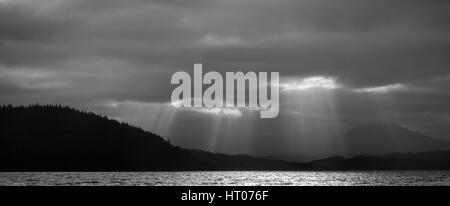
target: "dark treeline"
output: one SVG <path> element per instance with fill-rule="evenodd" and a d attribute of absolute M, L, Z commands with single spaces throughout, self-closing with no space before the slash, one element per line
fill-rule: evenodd
<path fill-rule="evenodd" d="M 58 105 L 35 105 L 14 107 L 10 105 L 0 107 L 0 170 L 41 170 L 45 171 L 64 170 L 90 170 L 94 171 L 113 170 L 182 170 L 194 168 L 205 169 L 209 166 L 193 159 L 189 152 L 180 148 L 172 146 L 161 137 L 136 127 L 100 116 L 90 112 L 84 112 Z"/>
<path fill-rule="evenodd" d="M 159 136 L 136 127 L 100 116 L 90 112 L 85 112 L 58 105 L 36 105 L 16 107 L 9 105 L 0 107 L 0 171 L 170 171 L 193 170 L 375 170 L 428 169 L 450 169 L 450 151 L 444 151 L 426 152 L 414 154 L 393 154 L 381 156 L 360 156 L 352 158 L 335 157 L 306 163 L 297 163 L 253 157 L 246 155 L 233 155 L 217 154 L 201 151 L 183 149 L 172 145 Z"/>

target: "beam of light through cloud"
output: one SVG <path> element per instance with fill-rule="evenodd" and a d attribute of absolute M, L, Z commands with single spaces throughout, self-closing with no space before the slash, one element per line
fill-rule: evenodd
<path fill-rule="evenodd" d="M 122 101 L 108 100 L 101 103 L 101 106 L 106 108 L 106 112 L 115 119 L 122 122 L 126 122 L 140 127 L 162 136 L 164 138 L 169 138 L 171 129 L 176 118 L 177 110 L 165 104 L 161 103 L 143 102 L 126 100 Z"/>
<path fill-rule="evenodd" d="M 318 155 L 327 151 L 331 151 L 336 153 L 345 152 L 346 147 L 342 139 L 344 127 L 339 110 L 335 92 L 329 90 L 332 88 L 340 88 L 336 82 L 333 83 L 337 85 L 330 88 L 317 86 L 321 84 L 313 84 L 305 88 L 294 90 L 286 90 L 289 91 L 299 91 L 297 92 L 287 92 L 283 93 L 283 103 L 282 108 L 284 120 L 282 129 L 289 135 L 285 135 L 284 146 L 287 153 L 301 153 Z"/>
<path fill-rule="evenodd" d="M 223 118 L 217 117 L 215 117 L 212 122 L 212 125 L 210 131 L 210 139 L 208 143 L 208 150 L 211 151 L 215 151 L 216 149 L 219 138 L 222 131 L 222 124 Z"/>

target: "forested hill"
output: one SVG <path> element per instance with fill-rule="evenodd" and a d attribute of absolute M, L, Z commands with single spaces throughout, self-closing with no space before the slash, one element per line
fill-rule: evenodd
<path fill-rule="evenodd" d="M 14 107 L 10 106 L 0 106 L 0 171 L 7 171 L 109 171 L 144 170 L 177 170 L 212 169 L 208 165 L 194 159 L 189 151 L 171 145 L 162 138 L 156 135 L 136 127 L 100 116 L 90 112 L 83 112 L 67 107 L 49 105 L 45 106 L 39 105 Z"/>

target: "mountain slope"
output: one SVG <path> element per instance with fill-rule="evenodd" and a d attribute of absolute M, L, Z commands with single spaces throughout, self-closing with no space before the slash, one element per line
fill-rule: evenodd
<path fill-rule="evenodd" d="M 356 155 L 382 155 L 392 153 L 413 153 L 437 150 L 446 150 L 450 149 L 450 143 L 445 141 L 431 138 L 409 130 L 396 124 L 386 123 L 374 123 L 370 124 L 364 124 L 355 126 L 348 132 L 344 141 L 346 146 L 347 154 Z"/>
<path fill-rule="evenodd" d="M 436 151 L 416 153 L 406 154 L 392 154 L 381 156 L 361 156 L 350 158 L 346 158 L 338 157 L 315 161 L 304 164 L 304 169 L 307 170 L 450 170 L 450 150 L 448 151 Z"/>
<path fill-rule="evenodd" d="M 158 136 L 135 127 L 99 116 L 92 113 L 81 112 L 67 107 L 53 106 L 8 107 L 0 107 L 0 171 L 65 171 L 69 170 L 80 171 L 89 170 L 93 171 L 142 170 L 172 170 L 201 169 L 211 169 L 210 165 L 195 160 L 189 152 L 180 148 L 172 146 Z"/>

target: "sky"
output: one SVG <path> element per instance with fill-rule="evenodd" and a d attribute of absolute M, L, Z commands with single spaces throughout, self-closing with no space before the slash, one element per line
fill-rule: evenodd
<path fill-rule="evenodd" d="M 46 104 L 60 104 L 91 111 L 138 126 L 162 136 L 178 146 L 228 153 L 271 154 L 302 154 L 336 150 L 347 129 L 363 122 L 392 122 L 434 138 L 450 140 L 450 20 L 450 1 L 444 0 L 263 0 L 86 0 L 0 0 L 0 104 L 24 105 L 37 103 Z M 226 110 L 182 109 L 169 104 L 174 85 L 169 84 L 172 74 L 179 71 L 193 72 L 194 63 L 203 63 L 203 71 L 232 72 L 280 72 L 280 114 L 275 119 L 259 119 L 259 111 L 237 108 Z"/>

